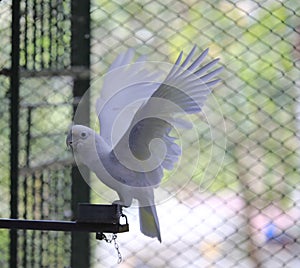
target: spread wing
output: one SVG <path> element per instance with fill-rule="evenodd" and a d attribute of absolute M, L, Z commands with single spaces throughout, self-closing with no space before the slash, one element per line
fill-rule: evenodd
<path fill-rule="evenodd" d="M 192 114 L 201 111 L 205 100 L 210 92 L 210 88 L 219 82 L 219 79 L 212 79 L 221 72 L 222 68 L 218 68 L 210 72 L 206 72 L 218 63 L 218 58 L 203 66 L 199 67 L 208 53 L 208 49 L 205 51 L 193 61 L 191 60 L 194 54 L 196 47 L 194 47 L 182 63 L 182 51 L 174 65 L 164 81 L 151 95 L 148 101 L 139 108 L 131 122 L 130 126 L 119 142 L 113 149 L 112 153 L 116 155 L 121 162 L 139 172 L 147 172 L 151 170 L 157 170 L 157 177 L 150 176 L 148 185 L 157 185 L 160 181 L 163 175 L 162 169 L 172 169 L 177 161 L 181 153 L 180 147 L 175 142 L 175 138 L 170 136 L 170 132 L 173 126 L 179 125 L 183 125 L 184 121 L 178 119 L 175 115 L 187 113 Z"/>
<path fill-rule="evenodd" d="M 143 103 L 142 101 L 136 102 L 136 100 L 143 100 L 148 99 L 159 86 L 159 84 L 154 82 L 159 76 L 158 72 L 149 71 L 145 67 L 145 58 L 142 57 L 133 63 L 134 51 L 129 49 L 127 52 L 120 54 L 112 64 L 108 72 L 104 78 L 101 94 L 96 103 L 96 110 L 100 125 L 100 134 L 108 145 L 112 147 L 113 142 L 115 145 L 117 142 L 124 134 L 129 127 L 135 113 Z"/>

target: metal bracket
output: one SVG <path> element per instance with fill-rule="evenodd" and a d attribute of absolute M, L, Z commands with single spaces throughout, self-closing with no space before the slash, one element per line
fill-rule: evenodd
<path fill-rule="evenodd" d="M 78 219 L 75 221 L 67 221 L 45 220 L 10 219 L 0 218 L 0 229 L 12 229 L 35 230 L 57 231 L 84 232 L 109 233 L 121 233 L 129 231 L 129 225 L 127 221 L 127 217 L 122 213 L 122 207 L 116 204 L 110 205 L 78 204 Z M 126 222 L 123 224 L 120 223 L 120 217 L 126 217 Z"/>

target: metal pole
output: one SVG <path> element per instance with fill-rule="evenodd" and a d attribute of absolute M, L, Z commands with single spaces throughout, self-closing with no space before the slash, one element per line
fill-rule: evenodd
<path fill-rule="evenodd" d="M 19 164 L 19 152 L 18 154 L 19 146 L 18 138 L 19 132 L 19 63 L 20 53 L 19 49 L 20 45 L 20 1 L 12 1 L 12 27 L 11 25 L 12 33 L 11 42 L 12 46 L 11 57 L 10 88 L 10 142 L 10 189 L 11 196 L 10 205 L 10 218 L 18 218 L 18 186 Z M 17 230 L 10 230 L 10 268 L 17 268 Z"/>
<path fill-rule="evenodd" d="M 82 67 L 86 69 L 90 69 L 90 1 L 73 0 L 71 3 L 72 24 L 71 29 L 72 33 L 71 46 L 71 62 L 72 68 L 77 67 Z M 89 234 L 85 233 L 72 233 L 71 250 L 71 268 L 90 267 L 90 247 Z M 72 167 L 72 206 L 73 216 L 77 217 L 77 207 L 78 203 L 89 202 L 90 196 L 90 191 L 89 187 L 82 177 L 77 167 Z M 89 74 L 86 78 L 74 78 L 73 95 L 75 99 L 82 97 L 89 88 L 90 84 Z M 85 106 L 86 108 L 81 117 L 82 122 L 75 122 L 88 126 L 89 124 L 89 102 Z M 76 109 L 76 104 L 74 107 L 74 113 Z M 88 174 L 88 170 L 84 171 Z"/>

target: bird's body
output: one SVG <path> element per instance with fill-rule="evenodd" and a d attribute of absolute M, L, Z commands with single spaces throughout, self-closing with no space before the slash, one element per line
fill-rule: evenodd
<path fill-rule="evenodd" d="M 189 67 L 185 68 L 195 50 L 195 46 L 183 63 L 179 65 L 182 57 L 182 53 L 165 79 L 160 83 L 155 82 L 151 83 L 157 75 L 140 69 L 141 65 L 127 65 L 132 61 L 132 51 L 120 55 L 112 65 L 111 70 L 117 70 L 118 77 L 106 78 L 96 108 L 100 123 L 100 134 L 85 126 L 79 125 L 73 125 L 67 138 L 67 144 L 72 147 L 76 162 L 86 165 L 104 184 L 118 193 L 119 199 L 115 202 L 127 207 L 132 204 L 133 199 L 137 199 L 139 204 L 140 226 L 142 233 L 150 237 L 156 237 L 161 242 L 160 228 L 154 200 L 154 188 L 158 187 L 163 176 L 163 169 L 171 170 L 180 157 L 181 149 L 170 134 L 172 127 L 179 125 L 184 125 L 182 120 L 175 117 L 176 114 L 188 113 L 190 114 L 200 112 L 206 98 L 210 91 L 209 87 L 215 85 L 219 80 L 207 81 L 220 72 L 221 67 L 210 73 L 203 75 L 204 72 L 215 64 L 216 60 L 195 71 L 204 58 L 209 50 L 204 51 Z M 119 127 L 116 123 L 119 116 L 125 114 L 126 124 Z M 126 113 L 125 108 L 133 102 L 135 106 L 134 113 Z"/>
<path fill-rule="evenodd" d="M 72 127 L 72 145 L 74 149 L 74 154 L 77 163 L 81 163 L 87 166 L 104 184 L 118 193 L 120 199 L 113 202 L 129 208 L 133 199 L 137 199 L 139 203 L 140 225 L 142 229 L 146 221 L 149 225 L 150 230 L 146 229 L 141 231 L 152 237 L 157 237 L 160 242 L 161 239 L 159 223 L 154 202 L 154 196 L 153 187 L 146 184 L 146 176 L 152 177 L 156 177 L 153 171 L 147 173 L 143 172 L 138 172 L 130 170 L 120 163 L 101 136 L 91 129 L 81 125 L 77 125 Z M 89 140 L 91 144 L 82 144 L 80 136 L 83 132 L 86 135 L 84 140 Z M 78 141 L 75 147 L 74 142 Z M 112 176 L 115 179 L 111 179 Z"/>

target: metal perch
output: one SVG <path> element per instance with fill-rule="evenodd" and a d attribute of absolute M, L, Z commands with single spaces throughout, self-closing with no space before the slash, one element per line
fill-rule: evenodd
<path fill-rule="evenodd" d="M 12 229 L 35 230 L 58 231 L 65 231 L 76 232 L 80 231 L 85 232 L 108 233 L 121 233 L 129 231 L 129 226 L 127 221 L 127 217 L 122 213 L 122 207 L 119 205 L 104 205 L 82 204 L 78 204 L 78 219 L 74 221 L 41 220 L 13 219 L 0 218 L 0 228 L 5 229 Z M 121 224 L 120 221 L 121 218 L 125 218 L 125 223 Z"/>

